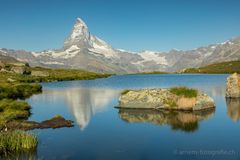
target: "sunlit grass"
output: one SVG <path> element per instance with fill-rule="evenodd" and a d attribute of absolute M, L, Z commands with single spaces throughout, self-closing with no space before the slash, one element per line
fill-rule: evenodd
<path fill-rule="evenodd" d="M 6 154 L 14 152 L 27 150 L 36 149 L 38 143 L 37 136 L 29 132 L 26 132 L 17 130 L 17 131 L 4 132 L 0 132 L 0 153 L 2 154 Z"/>
<path fill-rule="evenodd" d="M 29 109 L 30 111 L 30 106 L 27 102 L 23 101 L 7 99 L 2 99 L 4 100 L 0 100 L 0 127 L 4 126 L 4 124 L 12 120 L 19 119 L 23 119 L 27 118 L 30 114 Z"/>
<path fill-rule="evenodd" d="M 36 84 L 18 83 L 13 83 L 15 84 L 9 83 L 1 83 L 0 86 L 0 100 L 5 98 L 12 99 L 22 99 L 27 98 L 36 93 L 38 93 L 42 91 L 42 88 L 40 84 Z"/>
<path fill-rule="evenodd" d="M 39 82 L 59 81 L 70 80 L 89 80 L 99 78 L 103 78 L 111 76 L 109 75 L 111 74 L 97 73 L 82 70 L 74 69 L 52 69 L 46 68 L 36 67 L 34 68 L 30 68 L 31 71 L 39 71 L 45 73 L 47 73 L 48 76 L 41 76 L 23 75 L 14 73 L 2 72 L 0 75 L 0 82 L 8 82 L 8 80 L 9 78 L 15 81 L 14 83 L 18 82 L 22 83 Z"/>
<path fill-rule="evenodd" d="M 185 87 L 172 87 L 171 89 L 170 87 L 170 92 L 174 94 L 179 96 L 183 96 L 188 98 L 197 97 L 198 91 L 195 89 L 193 89 Z"/>

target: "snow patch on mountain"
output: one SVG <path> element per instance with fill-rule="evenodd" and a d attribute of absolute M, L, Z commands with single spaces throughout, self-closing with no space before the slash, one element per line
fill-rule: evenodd
<path fill-rule="evenodd" d="M 151 51 L 145 51 L 141 53 L 140 54 L 140 55 L 144 60 L 141 62 L 146 61 L 153 61 L 157 64 L 169 65 L 168 64 L 168 63 L 165 56 L 162 56 L 155 52 Z"/>
<path fill-rule="evenodd" d="M 0 49 L 0 52 L 3 53 L 8 53 L 2 49 Z"/>
<path fill-rule="evenodd" d="M 227 44 L 231 45 L 235 43 L 233 43 L 229 40 L 226 41 L 219 44 L 223 45 Z"/>
<path fill-rule="evenodd" d="M 95 52 L 99 54 L 101 54 L 107 58 L 112 58 L 116 57 L 114 58 L 118 57 L 117 54 L 116 54 L 114 49 L 104 41 L 101 39 L 95 36 L 91 35 L 91 38 L 90 39 L 92 47 L 88 49 L 91 50 L 89 51 Z"/>
<path fill-rule="evenodd" d="M 138 54 L 138 52 L 129 51 L 124 49 L 116 49 L 116 51 L 123 52 L 127 53 Z"/>

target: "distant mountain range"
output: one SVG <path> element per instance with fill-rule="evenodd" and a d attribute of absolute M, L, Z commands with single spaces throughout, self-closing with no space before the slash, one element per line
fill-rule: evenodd
<path fill-rule="evenodd" d="M 13 57 L 20 61 L 24 61 L 33 66 L 40 66 L 56 68 L 67 68 L 82 69 L 96 72 L 119 73 L 131 73 L 142 72 L 159 71 L 172 72 L 179 71 L 185 68 L 194 68 L 220 62 L 240 60 L 240 37 L 234 38 L 219 44 L 214 44 L 207 46 L 185 51 L 181 50 L 176 50 L 174 49 L 168 52 L 160 52 L 146 51 L 138 53 L 112 48 L 109 44 L 90 33 L 86 24 L 78 17 L 69 36 L 65 41 L 64 46 L 60 49 L 52 50 L 48 50 L 40 52 L 32 52 L 21 50 L 3 49 L 5 48 L 0 49 L 0 55 Z"/>

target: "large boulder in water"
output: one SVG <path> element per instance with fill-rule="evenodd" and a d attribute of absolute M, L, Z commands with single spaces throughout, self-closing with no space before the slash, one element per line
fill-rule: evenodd
<path fill-rule="evenodd" d="M 125 108 L 146 109 L 162 109 L 179 110 L 183 110 L 194 111 L 212 108 L 216 107 L 215 106 L 213 99 L 207 95 L 200 91 L 194 89 L 190 89 L 185 87 L 173 87 L 175 88 L 165 89 L 150 89 L 132 90 L 128 90 L 123 92 L 119 99 L 119 108 Z"/>
<path fill-rule="evenodd" d="M 226 89 L 226 97 L 231 98 L 240 98 L 240 76 L 236 73 L 235 73 L 231 75 L 227 78 Z"/>

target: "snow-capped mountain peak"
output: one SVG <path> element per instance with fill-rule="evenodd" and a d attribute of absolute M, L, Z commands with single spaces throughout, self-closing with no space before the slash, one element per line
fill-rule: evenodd
<path fill-rule="evenodd" d="M 178 71 L 184 68 L 194 67 L 198 67 L 219 62 L 234 60 L 240 60 L 240 37 L 233 38 L 223 43 L 211 45 L 190 50 L 178 50 L 174 49 L 168 52 L 148 51 L 144 51 L 137 54 L 137 53 L 114 48 L 103 40 L 91 34 L 85 22 L 78 17 L 68 37 L 64 43 L 64 47 L 60 49 L 47 50 L 40 52 L 30 52 L 19 50 L 15 51 L 15 50 L 0 49 L 0 54 L 9 55 L 17 59 L 28 62 L 34 66 L 61 67 L 78 68 L 97 72 L 120 73 L 130 73 L 152 71 Z"/>
<path fill-rule="evenodd" d="M 90 47 L 90 33 L 87 26 L 83 20 L 79 18 L 78 17 L 69 36 L 65 41 L 64 44 L 64 48 L 67 48 L 72 45 L 76 45 L 81 48 L 84 47 Z"/>
<path fill-rule="evenodd" d="M 79 18 L 77 18 L 76 22 L 73 28 L 71 35 L 70 34 L 71 39 L 80 38 L 82 36 L 86 36 L 88 38 L 90 34 L 88 30 L 88 28 L 84 21 Z"/>
<path fill-rule="evenodd" d="M 54 58 L 58 58 L 63 59 L 72 58 L 82 53 L 80 52 L 82 51 L 90 51 L 89 53 L 98 57 L 102 56 L 106 58 L 118 58 L 118 55 L 117 55 L 115 50 L 107 43 L 101 39 L 93 35 L 89 32 L 88 27 L 85 22 L 81 19 L 77 18 L 75 23 L 70 34 L 64 43 L 64 48 L 61 50 L 50 50 L 43 52 L 39 55 L 44 56 L 46 56 Z M 34 53 L 32 54 L 36 57 L 39 56 L 38 54 Z"/>
<path fill-rule="evenodd" d="M 88 28 L 86 24 L 82 19 L 78 17 L 76 20 L 76 25 L 75 23 L 76 27 L 79 26 L 83 27 Z"/>
<path fill-rule="evenodd" d="M 78 18 L 77 19 L 71 32 L 71 33 L 64 43 L 64 47 L 65 51 L 66 51 L 73 46 L 77 46 L 80 49 L 84 48 L 87 49 L 93 53 L 96 53 L 97 55 L 101 55 L 107 58 L 117 57 L 113 48 L 107 43 L 101 39 L 95 36 L 90 33 L 86 24 L 82 19 Z"/>

